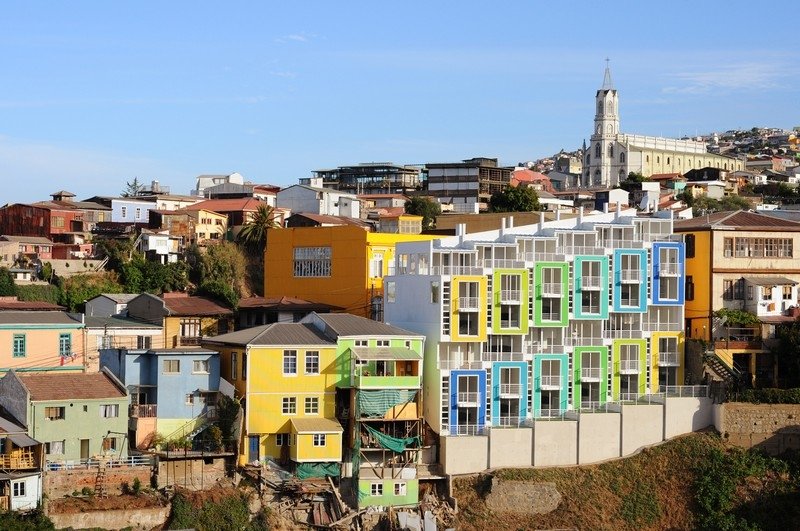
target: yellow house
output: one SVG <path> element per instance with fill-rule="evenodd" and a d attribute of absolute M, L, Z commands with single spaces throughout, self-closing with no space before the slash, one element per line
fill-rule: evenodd
<path fill-rule="evenodd" d="M 428 235 L 377 233 L 368 232 L 360 227 L 344 225 L 340 226 L 287 228 L 270 230 L 265 255 L 265 297 L 291 296 L 341 307 L 348 313 L 382 321 L 383 297 L 383 277 L 393 273 L 391 266 L 394 262 L 395 246 L 397 242 L 428 240 L 438 237 Z"/>
<path fill-rule="evenodd" d="M 191 210 L 180 211 L 185 212 L 194 220 L 194 233 L 193 237 L 194 243 L 201 246 L 224 240 L 226 235 L 228 222 L 227 215 L 205 209 Z"/>
<path fill-rule="evenodd" d="M 13 369 L 17 371 L 83 371 L 85 367 L 85 355 L 86 347 L 83 334 L 84 323 L 62 311 L 0 311 L 0 374 Z"/>

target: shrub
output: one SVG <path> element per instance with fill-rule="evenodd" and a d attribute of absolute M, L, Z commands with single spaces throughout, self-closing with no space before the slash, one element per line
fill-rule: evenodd
<path fill-rule="evenodd" d="M 800 388 L 788 389 L 767 388 L 765 389 L 748 389 L 739 394 L 739 400 L 743 402 L 773 404 L 800 404 Z"/>
<path fill-rule="evenodd" d="M 137 476 L 133 481 L 131 489 L 133 495 L 138 496 L 140 496 L 139 495 L 141 491 L 141 482 L 140 480 Z"/>

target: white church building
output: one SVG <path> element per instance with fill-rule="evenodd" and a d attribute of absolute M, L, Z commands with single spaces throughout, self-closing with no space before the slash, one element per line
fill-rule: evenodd
<path fill-rule="evenodd" d="M 621 133 L 619 125 L 619 101 L 618 94 L 612 82 L 610 69 L 607 65 L 602 87 L 596 92 L 596 110 L 593 133 L 589 144 L 584 151 L 584 165 L 582 183 L 583 187 L 612 187 L 625 180 L 630 172 L 640 173 L 646 177 L 654 174 L 671 173 L 683 174 L 692 169 L 710 167 L 733 171 L 744 170 L 744 161 L 731 157 L 709 153 L 704 142 Z"/>

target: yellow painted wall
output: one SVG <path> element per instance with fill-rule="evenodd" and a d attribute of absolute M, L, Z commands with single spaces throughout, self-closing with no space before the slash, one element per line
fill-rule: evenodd
<path fill-rule="evenodd" d="M 486 341 L 487 319 L 487 289 L 488 291 L 487 277 L 483 276 L 453 276 L 451 286 L 451 312 L 450 327 L 451 341 L 456 342 Z M 458 298 L 462 296 L 468 296 L 459 293 L 460 282 L 479 282 L 478 295 L 480 299 L 479 308 L 479 312 L 470 312 L 478 315 L 478 336 L 471 335 L 463 336 L 459 334 L 459 303 Z"/>
<path fill-rule="evenodd" d="M 224 239 L 227 228 L 227 216 L 222 214 L 206 210 L 190 211 L 195 220 L 195 225 L 194 236 L 197 244 L 203 244 L 212 241 L 220 241 Z M 214 233 L 216 237 L 212 237 Z"/>
<path fill-rule="evenodd" d="M 691 334 L 693 338 L 702 339 L 709 339 L 710 325 L 708 317 L 712 310 L 709 306 L 710 292 L 712 284 L 711 273 L 711 250 L 712 246 L 711 233 L 707 231 L 685 232 L 684 234 L 693 234 L 695 238 L 695 254 L 693 258 L 686 258 L 686 264 L 685 273 L 687 278 L 691 275 L 694 286 L 694 299 L 685 301 L 685 317 L 690 323 Z M 702 337 L 705 325 L 706 337 Z"/>
<path fill-rule="evenodd" d="M 297 462 L 312 462 L 341 461 L 342 455 L 342 437 L 341 433 L 326 433 L 326 446 L 313 446 L 313 435 L 303 433 L 296 436 L 296 444 L 291 447 L 291 459 Z"/>
<path fill-rule="evenodd" d="M 82 330 L 75 328 L 37 328 L 21 325 L 16 328 L 6 328 L 0 329 L 0 369 L 5 370 L 9 369 L 32 368 L 38 369 L 72 367 L 78 370 L 83 370 L 85 355 L 85 345 Z M 59 345 L 59 338 L 62 333 L 71 335 L 71 352 L 75 355 L 74 359 L 66 357 L 62 366 Z M 13 338 L 15 334 L 25 335 L 25 357 L 13 357 Z"/>
<path fill-rule="evenodd" d="M 171 317 L 169 316 L 164 318 L 164 344 L 165 348 L 175 348 L 180 346 L 180 324 L 183 319 L 189 319 L 189 316 L 177 316 Z M 228 329 L 232 330 L 233 321 L 227 318 L 207 317 L 200 317 L 201 327 L 201 334 L 204 336 L 212 336 L 217 334 L 219 330 L 219 321 L 228 320 Z"/>

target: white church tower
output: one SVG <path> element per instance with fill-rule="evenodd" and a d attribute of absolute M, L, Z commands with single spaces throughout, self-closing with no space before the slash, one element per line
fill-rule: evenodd
<path fill-rule="evenodd" d="M 595 187 L 610 187 L 616 185 L 619 181 L 621 176 L 624 181 L 625 176 L 620 173 L 620 169 L 625 167 L 625 153 L 621 151 L 622 146 L 617 142 L 620 131 L 619 124 L 618 101 L 617 91 L 614 87 L 612 82 L 610 68 L 607 63 L 602 87 L 596 92 L 596 112 L 594 120 L 594 128 L 589 147 L 586 153 L 586 169 L 584 173 L 583 185 Z"/>

